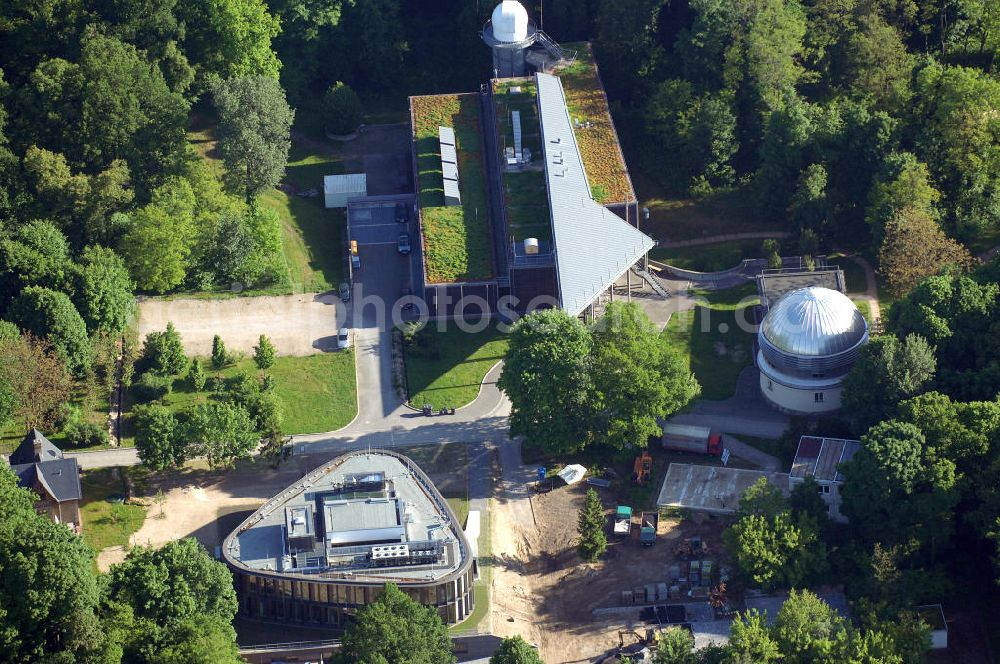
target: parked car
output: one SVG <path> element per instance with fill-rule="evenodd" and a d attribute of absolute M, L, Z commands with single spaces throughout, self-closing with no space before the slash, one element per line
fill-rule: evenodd
<path fill-rule="evenodd" d="M 399 253 L 403 255 L 407 255 L 411 253 L 411 248 L 410 237 L 408 233 L 401 233 L 399 236 L 397 246 Z"/>
<path fill-rule="evenodd" d="M 351 290 L 349 282 L 340 282 L 338 289 L 338 294 L 341 300 L 346 303 L 351 300 Z"/>
<path fill-rule="evenodd" d="M 395 221 L 398 223 L 404 224 L 408 222 L 408 216 L 407 205 L 403 202 L 397 202 L 395 205 Z"/>
<path fill-rule="evenodd" d="M 351 344 L 350 333 L 349 328 L 343 327 L 339 329 L 337 340 L 337 345 L 338 349 L 345 349 L 349 348 Z"/>

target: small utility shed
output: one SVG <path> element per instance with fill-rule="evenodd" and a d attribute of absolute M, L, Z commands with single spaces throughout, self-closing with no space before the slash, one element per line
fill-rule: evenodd
<path fill-rule="evenodd" d="M 763 477 L 786 494 L 788 490 L 788 474 L 714 466 L 676 463 L 670 463 L 657 500 L 658 507 L 678 507 L 718 514 L 730 514 L 734 513 L 743 494 L 750 486 Z"/>
<path fill-rule="evenodd" d="M 366 173 L 330 175 L 324 177 L 324 195 L 326 208 L 346 208 L 349 199 L 367 196 Z"/>

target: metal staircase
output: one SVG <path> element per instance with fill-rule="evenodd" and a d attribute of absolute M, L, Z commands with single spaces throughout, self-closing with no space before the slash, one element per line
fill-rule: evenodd
<path fill-rule="evenodd" d="M 649 284 L 653 291 L 665 299 L 669 299 L 671 296 L 668 290 L 663 285 L 657 277 L 647 270 L 636 266 L 632 268 L 633 272 Z"/>
<path fill-rule="evenodd" d="M 551 57 L 558 61 L 565 59 L 565 53 L 563 49 L 542 30 L 538 30 L 536 34 L 536 39 L 535 43 L 541 45 Z"/>

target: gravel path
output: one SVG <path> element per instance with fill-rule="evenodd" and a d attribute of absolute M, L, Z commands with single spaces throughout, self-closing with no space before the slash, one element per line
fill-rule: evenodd
<path fill-rule="evenodd" d="M 250 353 L 260 334 L 268 334 L 280 355 L 307 355 L 335 348 L 337 331 L 347 318 L 344 306 L 337 297 L 331 294 L 299 294 L 286 296 L 242 297 L 215 300 L 150 298 L 140 302 L 138 323 L 141 338 L 150 332 L 164 329 L 171 321 L 181 334 L 186 352 L 190 355 L 210 355 L 213 335 L 220 334 L 228 349 Z"/>

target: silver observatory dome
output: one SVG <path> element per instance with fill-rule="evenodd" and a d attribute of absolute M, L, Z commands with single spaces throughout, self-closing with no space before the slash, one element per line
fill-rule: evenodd
<path fill-rule="evenodd" d="M 868 325 L 861 313 L 850 299 L 840 292 L 822 287 L 808 287 L 789 292 L 766 314 L 758 333 L 759 345 L 766 360 L 777 369 L 794 373 L 817 375 L 846 373 L 857 358 L 860 349 L 867 343 L 869 336 Z"/>

